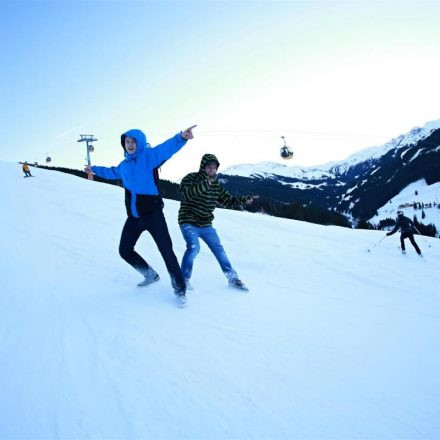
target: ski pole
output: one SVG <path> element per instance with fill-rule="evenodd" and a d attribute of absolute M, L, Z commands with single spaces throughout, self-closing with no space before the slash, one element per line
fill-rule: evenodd
<path fill-rule="evenodd" d="M 422 238 L 428 246 L 430 248 L 431 246 L 420 232 L 415 226 L 414 228 Z"/>
<path fill-rule="evenodd" d="M 383 241 L 387 236 L 386 234 L 385 236 L 380 239 L 376 244 L 375 244 L 370 248 L 366 250 L 369 252 L 371 252 L 372 248 L 373 249 Z"/>

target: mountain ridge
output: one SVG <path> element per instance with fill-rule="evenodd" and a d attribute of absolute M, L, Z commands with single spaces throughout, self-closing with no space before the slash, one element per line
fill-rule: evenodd
<path fill-rule="evenodd" d="M 271 163 L 265 162 L 253 166 L 249 164 L 230 167 L 218 175 L 227 189 L 236 193 L 251 192 L 261 194 L 283 203 L 293 203 L 312 204 L 321 209 L 343 213 L 355 223 L 372 219 L 380 208 L 389 202 L 409 185 L 422 179 L 429 185 L 440 181 L 440 120 L 435 120 L 391 140 L 380 147 L 370 147 L 352 155 L 340 162 L 333 162 L 317 167 L 299 167 L 275 166 Z"/>
<path fill-rule="evenodd" d="M 405 134 L 402 134 L 382 145 L 368 147 L 352 154 L 342 160 L 327 162 L 321 165 L 309 166 L 296 165 L 292 166 L 276 162 L 268 161 L 259 162 L 254 164 L 240 164 L 231 166 L 225 169 L 221 174 L 226 175 L 237 175 L 245 177 L 249 177 L 252 170 L 256 174 L 269 174 L 273 171 L 278 171 L 278 175 L 289 177 L 300 177 L 302 172 L 306 178 L 309 173 L 336 174 L 341 174 L 348 168 L 366 160 L 379 158 L 384 155 L 393 148 L 402 148 L 415 143 L 428 136 L 434 131 L 440 128 L 440 119 L 428 122 L 422 127 L 415 127 Z M 240 171 L 244 174 L 235 174 Z M 284 171 L 284 173 L 279 172 Z"/>

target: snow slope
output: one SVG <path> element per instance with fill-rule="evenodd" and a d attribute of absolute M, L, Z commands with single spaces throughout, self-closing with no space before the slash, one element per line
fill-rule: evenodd
<path fill-rule="evenodd" d="M 251 290 L 248 294 L 230 290 L 211 253 L 203 246 L 196 262 L 187 309 L 177 309 L 163 262 L 149 235 L 142 236 L 137 248 L 161 275 L 161 281 L 147 288 L 136 288 L 140 276 L 118 256 L 119 235 L 125 219 L 122 189 L 51 171 L 31 169 L 37 177 L 24 179 L 18 164 L 0 162 L 0 187 L 2 206 L 0 245 L 2 250 L 0 306 L 0 439 L 59 439 L 63 438 L 126 439 L 331 439 L 440 438 L 440 305 L 439 286 L 440 240 L 416 237 L 428 261 L 421 260 L 412 249 L 405 257 L 399 253 L 397 236 L 391 236 L 366 253 L 385 233 L 328 227 L 244 212 L 217 210 L 215 224 L 236 270 Z M 185 246 L 176 222 L 178 203 L 166 200 L 165 212 L 177 255 L 181 258 Z"/>

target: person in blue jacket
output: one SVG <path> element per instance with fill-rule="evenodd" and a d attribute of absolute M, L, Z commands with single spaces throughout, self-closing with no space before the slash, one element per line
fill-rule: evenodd
<path fill-rule="evenodd" d="M 159 276 L 156 272 L 134 249 L 136 243 L 142 233 L 147 230 L 154 240 L 163 258 L 171 278 L 171 283 L 180 305 L 184 305 L 186 298 L 186 285 L 180 267 L 172 247 L 172 242 L 162 210 L 164 205 L 157 186 L 157 168 L 182 148 L 189 139 L 193 139 L 192 126 L 154 148 L 150 148 L 145 135 L 141 130 L 133 129 L 121 134 L 121 144 L 124 150 L 125 159 L 116 167 L 86 166 L 85 171 L 106 179 L 113 180 L 120 179 L 125 190 L 125 203 L 128 217 L 122 231 L 119 248 L 119 252 L 122 258 L 144 276 L 144 280 L 137 286 L 145 286 L 159 280 Z"/>

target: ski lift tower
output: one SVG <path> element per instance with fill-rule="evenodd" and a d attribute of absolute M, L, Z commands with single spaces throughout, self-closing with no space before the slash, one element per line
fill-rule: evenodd
<path fill-rule="evenodd" d="M 86 142 L 87 159 L 87 163 L 89 167 L 91 165 L 90 156 L 90 150 L 91 152 L 93 147 L 91 144 L 89 147 L 89 143 L 97 141 L 97 140 L 93 135 L 89 135 L 81 134 L 80 136 L 81 138 L 76 142 Z M 89 173 L 88 178 L 93 181 L 93 177 L 91 173 Z"/>

